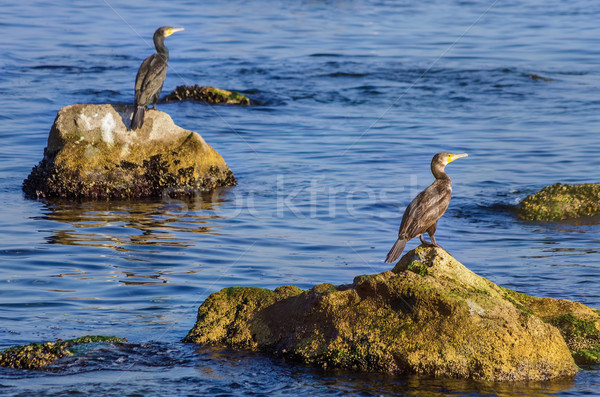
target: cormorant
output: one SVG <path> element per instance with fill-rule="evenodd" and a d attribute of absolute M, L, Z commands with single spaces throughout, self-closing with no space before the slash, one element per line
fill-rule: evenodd
<path fill-rule="evenodd" d="M 147 106 L 152 103 L 154 109 L 159 98 L 167 72 L 169 56 L 169 52 L 164 43 L 165 38 L 176 32 L 185 30 L 182 28 L 176 28 L 164 26 L 156 30 L 153 37 L 156 53 L 150 56 L 143 61 L 137 73 L 135 85 L 135 110 L 133 114 L 130 130 L 135 130 L 139 128 L 143 125 L 145 112 Z"/>
<path fill-rule="evenodd" d="M 414 198 L 405 210 L 402 219 L 398 234 L 398 239 L 387 255 L 385 262 L 390 263 L 394 262 L 401 254 L 407 242 L 414 237 L 419 236 L 422 243 L 428 246 L 434 246 L 439 247 L 435 240 L 434 235 L 436 230 L 437 222 L 445 212 L 448 207 L 450 201 L 452 189 L 451 179 L 444 171 L 446 165 L 456 159 L 469 156 L 465 153 L 461 154 L 455 154 L 443 152 L 435 155 L 431 162 L 431 169 L 432 173 L 436 179 L 433 183 Z M 430 235 L 431 243 L 425 241 L 422 235 L 426 232 Z"/>

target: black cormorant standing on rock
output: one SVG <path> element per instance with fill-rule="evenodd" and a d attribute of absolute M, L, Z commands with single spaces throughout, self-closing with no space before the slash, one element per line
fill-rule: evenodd
<path fill-rule="evenodd" d="M 133 115 L 130 129 L 135 130 L 139 128 L 143 125 L 146 107 L 152 103 L 154 109 L 159 98 L 167 72 L 169 56 L 169 52 L 164 43 L 165 38 L 176 32 L 185 30 L 182 28 L 176 28 L 165 26 L 157 29 L 154 34 L 153 39 L 155 47 L 157 52 L 144 60 L 141 65 L 136 76 L 135 89 L 135 109 Z"/>
<path fill-rule="evenodd" d="M 416 196 L 407 207 L 403 215 L 398 235 L 398 239 L 387 255 L 385 262 L 390 263 L 394 262 L 401 254 L 407 242 L 414 237 L 419 236 L 422 243 L 426 245 L 439 247 L 435 240 L 434 235 L 436 230 L 437 222 L 445 212 L 448 207 L 451 198 L 452 186 L 451 180 L 444 170 L 447 164 L 459 158 L 467 157 L 467 153 L 459 154 L 455 154 L 443 152 L 435 155 L 432 160 L 431 165 L 431 170 L 436 180 L 428 187 Z M 431 243 L 425 241 L 422 235 L 426 232 L 430 235 Z"/>

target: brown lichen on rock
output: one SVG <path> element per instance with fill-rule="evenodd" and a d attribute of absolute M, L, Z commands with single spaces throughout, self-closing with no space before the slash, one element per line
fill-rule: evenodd
<path fill-rule="evenodd" d="M 521 203 L 519 211 L 519 215 L 522 219 L 536 221 L 558 221 L 564 219 L 600 215 L 600 184 L 589 184 L 571 185 L 558 183 L 553 185 L 545 187 L 537 193 L 527 196 Z"/>
<path fill-rule="evenodd" d="M 89 335 L 80 338 L 62 341 L 39 343 L 35 343 L 27 345 L 15 346 L 0 352 L 0 366 L 24 369 L 39 369 L 52 363 L 60 358 L 73 355 L 73 353 L 70 348 L 77 345 L 92 343 L 108 343 L 125 342 L 127 340 L 113 336 L 97 336 Z"/>
<path fill-rule="evenodd" d="M 228 104 L 249 105 L 251 104 L 249 98 L 235 91 L 231 91 L 207 86 L 204 87 L 196 85 L 192 86 L 182 86 L 179 86 L 164 98 L 165 102 L 192 100 L 201 101 L 210 104 Z"/>
<path fill-rule="evenodd" d="M 257 288 L 235 287 L 212 294 L 199 308 L 197 322 L 183 341 L 205 344 L 252 349 L 290 357 L 311 365 L 393 373 L 410 373 L 500 381 L 515 380 L 541 380 L 575 375 L 577 368 L 565 342 L 556 328 L 537 317 L 515 306 L 502 288 L 470 271 L 442 249 L 421 246 L 405 255 L 393 270 L 379 274 L 356 277 L 352 285 L 319 284 L 307 292 L 288 285 L 273 291 Z"/>
<path fill-rule="evenodd" d="M 203 190 L 235 184 L 235 178 L 222 157 L 195 132 L 185 130 L 175 125 L 169 115 L 157 110 L 147 110 L 143 127 L 136 131 L 129 131 L 126 126 L 130 124 L 132 108 L 124 106 L 102 105 L 72 105 L 60 109 L 50 132 L 43 160 L 35 167 L 23 184 L 23 190 L 29 198 L 41 195 L 48 197 L 75 198 L 127 198 L 160 197 L 164 194 L 174 194 L 189 195 L 194 189 Z"/>

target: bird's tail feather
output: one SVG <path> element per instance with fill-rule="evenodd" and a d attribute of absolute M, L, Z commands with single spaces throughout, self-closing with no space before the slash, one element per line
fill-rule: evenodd
<path fill-rule="evenodd" d="M 405 246 L 407 242 L 407 240 L 403 239 L 398 239 L 393 246 L 387 255 L 385 262 L 388 263 L 393 263 L 400 255 L 404 249 Z"/>
<path fill-rule="evenodd" d="M 144 121 L 145 109 L 146 111 L 145 106 L 136 106 L 136 108 L 133 114 L 132 119 L 130 130 L 136 130 L 142 127 Z"/>

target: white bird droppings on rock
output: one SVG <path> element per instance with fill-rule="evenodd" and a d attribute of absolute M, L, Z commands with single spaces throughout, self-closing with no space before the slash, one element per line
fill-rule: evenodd
<path fill-rule="evenodd" d="M 116 126 L 116 123 L 111 113 L 107 113 L 103 118 L 101 122 L 102 140 L 108 144 L 114 144 L 114 137 L 113 132 Z"/>
<path fill-rule="evenodd" d="M 90 118 L 85 115 L 82 112 L 79 116 L 79 120 L 80 118 L 85 124 L 87 130 L 91 129 L 91 127 Z"/>

